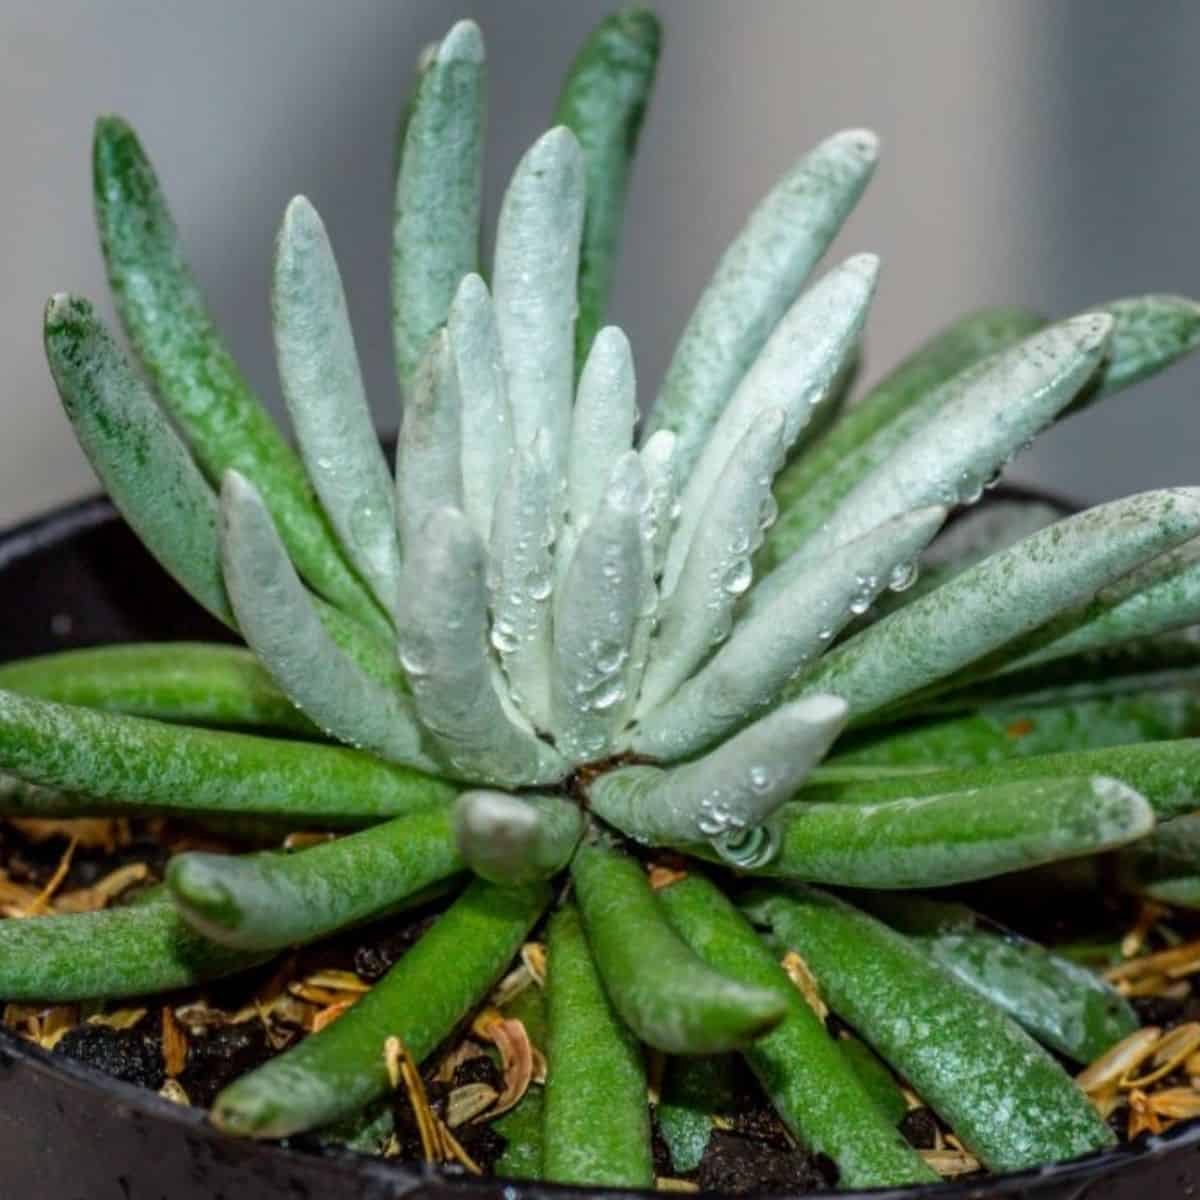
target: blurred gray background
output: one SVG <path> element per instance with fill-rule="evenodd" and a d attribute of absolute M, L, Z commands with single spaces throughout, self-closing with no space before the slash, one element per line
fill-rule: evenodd
<path fill-rule="evenodd" d="M 1155 289 L 1200 295 L 1200 178 L 1196 142 L 1200 92 L 1193 56 L 1200 34 L 1200 6 L 1192 0 L 821 0 L 658 0 L 668 35 L 657 95 L 644 133 L 612 317 L 632 332 L 644 395 L 651 395 L 699 289 L 752 204 L 801 152 L 835 128 L 867 124 L 882 134 L 885 154 L 873 184 L 834 252 L 878 251 L 885 266 L 868 342 L 867 380 L 960 310 L 986 303 L 1022 301 L 1059 315 L 1114 296 Z M 484 25 L 491 62 L 489 213 L 519 153 L 546 124 L 563 67 L 608 0 L 337 0 L 0 0 L 0 328 L 3 340 L 0 457 L 0 524 L 95 487 L 60 410 L 41 357 L 39 326 L 43 298 L 62 288 L 91 296 L 111 315 L 92 225 L 88 166 L 91 121 L 98 111 L 119 111 L 135 124 L 156 163 L 219 321 L 255 385 L 278 408 L 265 293 L 272 236 L 286 200 L 303 190 L 321 210 L 335 240 L 380 425 L 396 425 L 386 315 L 391 132 L 419 48 L 464 14 Z M 1191 362 L 1058 428 L 1015 464 L 1012 476 L 1096 500 L 1161 484 L 1200 483 L 1200 362 Z"/>

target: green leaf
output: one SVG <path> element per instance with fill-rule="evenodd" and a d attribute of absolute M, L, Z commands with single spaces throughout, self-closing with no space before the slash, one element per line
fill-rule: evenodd
<path fill-rule="evenodd" d="M 325 598 L 378 631 L 387 631 L 387 622 L 343 558 L 329 524 L 315 502 L 301 463 L 242 375 L 215 326 L 192 272 L 152 167 L 132 130 L 120 118 L 109 116 L 97 121 L 93 157 L 96 215 L 109 278 L 120 319 L 160 398 L 210 483 L 216 487 L 226 471 L 234 468 L 254 483 L 268 504 L 300 573 Z"/>
<path fill-rule="evenodd" d="M 650 10 L 629 7 L 606 16 L 588 36 L 569 69 L 554 114 L 555 123 L 567 126 L 576 136 L 583 151 L 587 183 L 587 209 L 580 251 L 579 282 L 579 315 L 575 330 L 577 364 L 584 362 L 597 332 L 603 324 L 617 258 L 629 177 L 645 112 L 654 84 L 661 40 L 661 26 Z"/>
<path fill-rule="evenodd" d="M 154 557 L 205 609 L 230 627 L 236 627 L 222 578 L 217 537 L 218 505 L 215 493 L 200 472 L 187 449 L 85 300 L 59 293 L 46 307 L 44 333 L 47 358 L 66 412 L 79 441 L 113 501 Z"/>
<path fill-rule="evenodd" d="M 464 20 L 454 25 L 419 69 L 420 77 L 405 127 L 394 196 L 392 243 L 392 314 L 396 368 L 403 390 L 410 388 L 433 333 L 445 322 L 454 294 L 464 276 L 478 268 L 486 80 L 485 55 L 482 35 L 474 21 Z"/>
<path fill-rule="evenodd" d="M 680 476 L 686 479 L 725 406 L 859 198 L 875 166 L 878 142 L 874 134 L 864 130 L 848 130 L 830 137 L 798 162 L 757 206 L 744 229 L 723 255 L 713 278 L 697 304 L 672 359 L 663 386 L 645 429 L 645 438 L 662 428 L 677 433 Z"/>
<path fill-rule="evenodd" d="M 902 937 L 849 906 L 808 887 L 755 892 L 746 909 L 754 920 L 769 925 L 777 945 L 799 952 L 815 976 L 823 996 L 838 1015 L 847 1020 L 949 1125 L 970 1151 L 995 1172 L 1037 1167 L 1113 1145 L 1114 1137 L 1086 1097 L 1054 1060 L 994 1007 L 923 956 Z"/>
<path fill-rule="evenodd" d="M 780 848 L 777 856 L 753 868 L 757 873 L 849 887 L 907 888 L 944 886 L 1003 874 L 1123 845 L 1148 833 L 1154 826 L 1154 813 L 1144 796 L 1115 779 L 1094 776 L 984 785 L 953 793 L 930 793 L 873 804 L 810 803 L 803 797 L 783 810 Z"/>
<path fill-rule="evenodd" d="M 811 803 L 826 802 L 869 805 L 900 798 L 921 798 L 966 790 L 1075 777 L 1107 776 L 1117 779 L 1147 798 L 1160 820 L 1194 811 L 1200 788 L 1200 738 L 1180 738 L 1174 740 L 1034 756 L 966 768 L 929 770 L 889 769 L 881 766 L 829 765 L 816 768 L 798 799 Z"/>
<path fill-rule="evenodd" d="M 188 727 L 79 708 L 0 691 L 0 769 L 40 787 L 35 789 L 5 788 L 0 804 L 3 815 L 62 816 L 156 812 L 192 815 L 259 814 L 287 817 L 297 827 L 345 827 L 408 813 L 453 797 L 459 789 L 432 777 L 344 747 Z"/>
<path fill-rule="evenodd" d="M 1014 1019 L 1040 1042 L 1086 1065 L 1137 1029 L 1141 1023 L 1131 1005 L 1094 972 L 1050 952 L 1043 947 L 993 923 L 961 904 L 901 893 L 858 892 L 853 901 L 910 938 L 926 954 L 966 985 Z"/>

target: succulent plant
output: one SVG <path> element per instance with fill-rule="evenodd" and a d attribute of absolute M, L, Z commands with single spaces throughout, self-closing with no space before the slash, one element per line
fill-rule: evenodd
<path fill-rule="evenodd" d="M 404 404 L 393 478 L 370 419 L 337 268 L 321 218 L 303 197 L 288 205 L 275 249 L 272 306 L 280 382 L 300 450 L 296 456 L 251 392 L 210 320 L 148 160 L 123 121 L 98 122 L 94 164 L 99 231 L 120 315 L 149 383 L 130 365 L 84 300 L 57 295 L 46 309 L 46 354 L 71 423 L 114 502 L 165 569 L 248 646 L 108 646 L 0 668 L 0 810 L 8 815 L 155 814 L 347 832 L 297 853 L 181 854 L 143 902 L 89 914 L 0 922 L 0 999 L 69 1001 L 154 993 L 228 975 L 473 875 L 429 931 L 353 1009 L 223 1091 L 211 1118 L 229 1133 L 278 1138 L 354 1115 L 388 1090 L 387 1038 L 419 1063 L 478 1007 L 548 909 L 548 1067 L 542 1120 L 529 1123 L 544 1178 L 629 1187 L 653 1182 L 642 1043 L 671 1055 L 680 1072 L 740 1050 L 798 1141 L 832 1157 L 847 1188 L 934 1178 L 896 1129 L 894 1070 L 993 1171 L 1072 1157 L 1109 1144 L 1112 1133 L 1054 1056 L 1086 1063 L 1137 1027 L 1129 1005 L 1092 974 L 1032 943 L 995 934 L 966 907 L 915 893 L 1123 848 L 1125 886 L 1187 896 L 1197 874 L 1187 818 L 1200 782 L 1194 644 L 1180 632 L 1200 620 L 1200 488 L 1153 491 L 1062 518 L 1044 505 L 1007 501 L 943 526 L 951 510 L 971 504 L 1039 430 L 1167 365 L 1200 342 L 1200 308 L 1170 295 L 1121 300 L 1051 324 L 1019 308 L 973 313 L 922 346 L 861 399 L 847 403 L 879 262 L 861 253 L 806 284 L 874 170 L 877 140 L 863 130 L 838 133 L 805 155 L 755 210 L 700 299 L 641 432 L 632 350 L 624 333 L 603 323 L 628 173 L 659 50 L 654 17 L 625 10 L 599 26 L 570 70 L 554 126 L 517 165 L 500 213 L 490 284 L 478 273 L 485 58 L 478 28 L 462 21 L 425 55 L 401 132 L 392 259 L 395 356 Z M 864 1042 L 835 1040 L 778 963 L 783 950 Z"/>

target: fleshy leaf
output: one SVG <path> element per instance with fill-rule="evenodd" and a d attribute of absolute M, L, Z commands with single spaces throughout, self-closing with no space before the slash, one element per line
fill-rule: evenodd
<path fill-rule="evenodd" d="M 405 594 L 420 583 L 409 573 L 407 558 L 409 544 L 416 539 L 433 513 L 444 507 L 460 508 L 463 502 L 462 395 L 447 332 L 443 330 L 433 336 L 413 383 L 412 392 L 405 409 L 398 440 L 396 466 L 396 517 L 405 556 Z"/>
<path fill-rule="evenodd" d="M 866 453 L 878 434 L 914 405 L 923 404 L 943 385 L 970 366 L 1036 332 L 1045 322 L 1034 314 L 1018 308 L 986 309 L 962 318 L 913 352 L 859 401 L 855 403 L 817 443 L 804 449 L 777 478 L 774 489 L 780 512 L 779 520 L 769 534 L 761 555 L 764 566 L 771 567 L 791 553 L 810 530 L 817 527 L 869 468 L 885 458 L 880 438 L 880 452 Z"/>
<path fill-rule="evenodd" d="M 521 159 L 506 192 L 498 222 L 493 277 L 493 294 L 518 450 L 528 447 L 539 431 L 547 431 L 551 460 L 556 474 L 564 468 L 568 446 L 574 381 L 574 331 L 579 250 L 585 207 L 585 182 L 582 152 L 572 132 L 560 126 L 543 135 Z"/>
<path fill-rule="evenodd" d="M 477 274 L 465 276 L 452 302 L 447 323 L 450 348 L 458 378 L 461 397 L 462 480 L 463 510 L 485 544 L 490 539 L 495 503 L 513 458 L 513 432 L 494 308 L 486 285 Z"/>
<path fill-rule="evenodd" d="M 670 696 L 704 659 L 730 632 L 735 604 L 752 584 L 752 559 L 773 505 L 769 484 L 783 460 L 786 418 L 782 409 L 772 408 L 760 413 L 739 442 L 709 494 L 674 590 L 667 594 L 661 605 L 659 626 L 645 674 L 638 712 L 650 712 Z"/>
<path fill-rule="evenodd" d="M 372 678 L 338 647 L 323 626 L 315 604 L 294 569 L 262 499 L 247 480 L 231 470 L 223 483 L 221 544 L 226 584 L 244 637 L 277 683 L 315 724 L 335 738 L 386 759 L 436 773 L 440 764 L 425 751 L 422 732 L 408 697 Z"/>
<path fill-rule="evenodd" d="M 45 314 L 44 334 L 47 359 L 67 415 L 81 445 L 116 506 L 160 564 L 208 611 L 231 628 L 236 624 L 222 580 L 217 530 L 219 502 L 187 449 L 86 301 L 60 293 L 49 301 Z"/>
<path fill-rule="evenodd" d="M 867 130 L 848 130 L 827 139 L 797 163 L 756 208 L 744 229 L 723 255 L 682 336 L 646 428 L 646 437 L 663 428 L 676 432 L 681 477 L 687 478 L 714 424 L 817 261 L 821 258 L 860 196 L 875 166 L 878 139 Z"/>
<path fill-rule="evenodd" d="M 780 814 L 781 834 L 778 854 L 757 868 L 760 873 L 850 887 L 905 888 L 937 887 L 980 879 L 1122 846 L 1152 831 L 1155 815 L 1145 797 L 1119 780 L 1102 777 L 1068 777 L 1004 784 L 863 805 L 799 802 L 786 806 Z"/>
<path fill-rule="evenodd" d="M 815 670 L 794 685 L 792 691 L 833 692 L 844 697 L 856 717 L 874 712 L 890 702 L 944 678 L 1063 611 L 1085 602 L 1101 588 L 1149 559 L 1193 537 L 1200 531 L 1200 489 L 1168 489 L 1142 494 L 1093 508 L 1041 531 L 955 577 L 950 582 L 856 635 L 824 658 Z"/>
<path fill-rule="evenodd" d="M 394 347 L 398 375 L 405 390 L 412 385 L 432 335 L 444 322 L 462 277 L 478 268 L 486 80 L 484 44 L 476 23 L 464 19 L 453 26 L 424 65 L 407 120 L 395 189 L 392 244 L 392 304 Z"/>
<path fill-rule="evenodd" d="M 828 519 L 758 586 L 752 604 L 764 602 L 817 558 L 897 514 L 930 504 L 965 505 L 979 499 L 986 485 L 1026 443 L 1042 430 L 1079 390 L 1100 363 L 1112 322 L 1106 314 L 1087 314 L 1054 325 L 970 372 L 969 384 L 959 389 L 844 498 Z"/>
<path fill-rule="evenodd" d="M 273 329 L 281 384 L 308 475 L 349 559 L 371 586 L 377 600 L 389 613 L 393 608 L 401 571 L 395 524 L 393 486 L 367 402 L 339 271 L 323 224 L 314 207 L 302 196 L 289 203 L 276 243 L 272 296 Z"/>
<path fill-rule="evenodd" d="M 577 364 L 585 360 L 598 329 L 603 323 L 616 262 L 628 181 L 644 115 L 654 83 L 662 34 L 657 17 L 645 8 L 624 8 L 605 17 L 587 37 L 569 70 L 555 110 L 555 122 L 571 128 L 582 148 L 587 180 L 587 208 L 581 244 L 578 288 L 579 312 L 575 330 Z"/>
<path fill-rule="evenodd" d="M 411 589 L 405 603 L 405 621 L 398 634 L 401 660 L 408 677 L 420 720 L 437 740 L 454 773 L 460 777 L 507 787 L 557 782 L 567 774 L 567 763 L 548 745 L 538 740 L 513 710 L 507 712 L 499 690 L 503 685 L 489 653 L 483 547 L 464 516 L 454 509 L 442 509 L 432 515 L 410 549 L 405 565 L 418 585 Z"/>
<path fill-rule="evenodd" d="M 496 791 L 475 790 L 462 793 L 456 803 L 454 813 L 455 835 L 460 854 L 474 873 L 495 883 L 519 884 L 550 877 L 566 865 L 583 831 L 583 817 L 578 807 L 561 796 L 528 793 L 518 796 Z"/>
<path fill-rule="evenodd" d="M 774 711 L 697 761 L 665 770 L 647 766 L 621 767 L 601 775 L 590 787 L 590 806 L 595 813 L 636 840 L 652 844 L 685 844 L 714 838 L 732 852 L 742 851 L 741 861 L 752 861 L 770 851 L 769 836 L 761 826 L 791 795 L 830 746 L 846 722 L 846 706 L 834 696 L 810 696 Z"/>
<path fill-rule="evenodd" d="M 864 254 L 852 257 L 800 296 L 783 316 L 715 422 L 690 475 L 681 498 L 681 515 L 668 551 L 663 583 L 665 592 L 672 592 L 712 491 L 738 445 L 756 419 L 767 409 L 780 409 L 785 417 L 784 449 L 789 452 L 828 397 L 853 354 L 863 328 L 878 274 L 879 258 Z"/>
<path fill-rule="evenodd" d="M 245 379 L 216 328 L 189 265 L 155 173 L 133 131 L 117 116 L 97 121 L 93 157 L 96 216 L 109 279 L 121 321 L 160 398 L 210 483 L 217 487 L 226 470 L 235 469 L 252 481 L 261 493 L 302 576 L 327 599 L 381 632 L 388 630 L 386 620 L 342 556 L 328 522 L 315 503 L 301 463 Z"/>
<path fill-rule="evenodd" d="M 631 348 L 625 334 L 614 325 L 598 331 L 581 373 L 572 420 L 568 469 L 568 512 L 577 537 L 598 508 L 615 464 L 629 450 L 636 414 L 636 386 Z"/>
<path fill-rule="evenodd" d="M 885 587 L 910 582 L 913 562 L 945 518 L 945 508 L 932 507 L 899 517 L 839 549 L 798 578 L 772 602 L 737 625 L 727 643 L 662 706 L 643 717 L 631 743 L 636 752 L 669 760 L 687 757 L 754 717 L 778 696 L 789 680 L 826 650 L 833 637 Z"/>
<path fill-rule="evenodd" d="M 623 714 L 630 687 L 630 659 L 636 627 L 646 592 L 645 567 L 641 525 L 646 496 L 645 482 L 637 452 L 629 449 L 612 470 L 599 507 L 579 539 L 555 606 L 553 712 L 557 746 L 573 762 L 600 758 L 609 747 Z"/>
<path fill-rule="evenodd" d="M 492 613 L 491 643 L 500 655 L 513 699 L 536 726 L 550 728 L 552 662 L 551 603 L 554 587 L 552 548 L 557 530 L 554 478 L 550 462 L 548 436 L 544 434 L 515 455 L 497 501 L 490 547 L 488 579 Z"/>

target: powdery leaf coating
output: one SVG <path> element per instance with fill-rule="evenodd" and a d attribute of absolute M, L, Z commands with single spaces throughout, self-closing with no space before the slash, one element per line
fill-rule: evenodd
<path fill-rule="evenodd" d="M 394 346 L 398 377 L 405 391 L 411 386 L 430 338 L 445 320 L 461 278 L 477 269 L 482 182 L 486 74 L 483 38 L 473 21 L 460 21 L 445 35 L 424 65 L 405 129 L 395 189 L 392 246 L 392 307 Z"/>
<path fill-rule="evenodd" d="M 471 273 L 462 280 L 449 311 L 447 329 L 461 396 L 461 462 L 463 510 L 485 544 L 490 537 L 496 500 L 510 466 L 514 454 L 512 417 L 508 402 L 501 349 L 490 293 L 480 276 Z"/>
<path fill-rule="evenodd" d="M 339 271 L 323 224 L 314 207 L 302 196 L 289 203 L 276 242 L 272 295 L 273 328 L 281 385 L 308 475 L 349 559 L 369 583 L 375 596 L 386 611 L 392 609 L 400 574 L 400 557 L 395 528 L 393 486 L 369 410 Z"/>
<path fill-rule="evenodd" d="M 582 532 L 561 587 L 555 611 L 552 709 L 557 748 L 574 763 L 603 757 L 622 722 L 631 687 L 631 653 L 647 584 L 641 525 L 646 499 L 645 482 L 637 452 L 628 449 L 609 474 L 608 486 L 591 521 Z"/>
<path fill-rule="evenodd" d="M 1092 313 L 1056 324 L 972 371 L 967 385 L 961 387 L 843 499 L 823 524 L 761 584 L 756 601 L 761 604 L 820 556 L 893 516 L 930 504 L 974 504 L 997 473 L 1068 404 L 1095 370 L 1103 354 L 1113 320 L 1106 314 Z"/>
<path fill-rule="evenodd" d="M 335 642 L 323 625 L 312 598 L 297 575 L 263 501 L 253 487 L 237 473 L 230 470 L 223 484 L 221 545 L 226 584 L 245 639 L 279 685 L 316 725 L 337 739 L 391 761 L 436 773 L 442 767 L 438 757 L 427 752 L 425 736 L 409 698 L 363 671 Z"/>
<path fill-rule="evenodd" d="M 945 677 L 1063 611 L 1088 600 L 1099 589 L 1141 563 L 1195 536 L 1200 529 L 1200 489 L 1163 489 L 1099 506 L 1064 520 L 991 557 L 852 638 L 825 657 L 817 668 L 793 686 L 793 691 L 832 691 L 846 698 L 853 714 L 859 717 Z"/>
<path fill-rule="evenodd" d="M 692 541 L 705 515 L 705 504 L 742 439 L 764 410 L 779 409 L 784 415 L 783 444 L 789 453 L 830 396 L 853 358 L 878 277 L 879 258 L 865 254 L 852 257 L 799 297 L 783 316 L 715 422 L 687 482 L 681 500 L 681 516 L 670 545 L 663 580 L 664 591 L 669 593 L 675 586 Z"/>
<path fill-rule="evenodd" d="M 583 816 L 575 805 L 561 796 L 526 793 L 519 796 L 489 790 L 472 790 L 461 794 L 454 808 L 454 830 L 456 843 L 466 865 L 476 874 L 497 883 L 520 884 L 552 876 L 566 866 L 583 831 Z"/>
<path fill-rule="evenodd" d="M 592 784 L 589 794 L 592 811 L 636 840 L 652 844 L 681 844 L 731 836 L 735 838 L 759 828 L 792 794 L 830 746 L 846 722 L 846 706 L 834 696 L 813 695 L 777 709 L 698 760 L 666 770 L 645 766 L 621 767 L 603 774 Z"/>
<path fill-rule="evenodd" d="M 637 752 L 669 760 L 687 757 L 759 714 L 802 669 L 822 655 L 838 632 L 885 588 L 908 583 L 917 556 L 945 519 L 946 509 L 934 506 L 894 519 L 841 548 L 813 567 L 771 602 L 737 624 L 729 640 L 670 699 L 641 720 L 630 743 Z"/>
<path fill-rule="evenodd" d="M 460 778 L 505 786 L 558 782 L 567 774 L 568 765 L 552 747 L 538 740 L 516 712 L 506 705 L 489 650 L 483 547 L 464 516 L 455 509 L 443 509 L 433 514 L 411 547 L 406 561 L 420 586 L 410 592 L 405 603 L 406 621 L 399 633 L 399 651 L 421 722 L 437 741 L 452 773 Z"/>
<path fill-rule="evenodd" d="M 541 430 L 548 435 L 551 462 L 556 476 L 563 472 L 568 448 L 574 380 L 574 337 L 578 259 L 585 204 L 585 183 L 582 153 L 573 133 L 560 126 L 543 135 L 522 158 L 506 191 L 498 223 L 492 286 L 518 450 L 528 446 Z"/>
<path fill-rule="evenodd" d="M 551 728 L 552 644 L 552 601 L 554 594 L 554 544 L 560 533 L 558 479 L 551 467 L 549 435 L 543 431 L 530 446 L 517 450 L 496 502 L 488 559 L 487 583 L 491 610 L 490 640 L 502 663 L 512 701 L 538 728 Z"/>
<path fill-rule="evenodd" d="M 961 318 L 913 352 L 841 416 L 827 434 L 788 464 L 776 480 L 775 489 L 781 516 L 768 535 L 762 554 L 765 566 L 773 566 L 794 550 L 807 530 L 817 526 L 864 473 L 866 446 L 883 446 L 874 440 L 910 407 L 921 403 L 945 383 L 975 363 L 1029 335 L 1045 324 L 1039 316 L 1018 308 L 985 309 Z M 880 461 L 880 454 L 871 452 L 872 461 Z"/>
<path fill-rule="evenodd" d="M 798 163 L 757 206 L 743 230 L 723 255 L 680 340 L 646 428 L 646 437 L 663 428 L 676 432 L 681 476 L 686 479 L 721 411 L 857 201 L 873 171 L 878 151 L 878 138 L 867 130 L 847 130 L 825 140 Z"/>
<path fill-rule="evenodd" d="M 420 531 L 435 512 L 444 507 L 461 508 L 463 502 L 462 395 L 447 332 L 442 329 L 431 340 L 417 372 L 398 437 L 396 465 L 396 518 L 405 555 L 404 593 L 419 585 L 408 565 L 408 547 L 419 540 Z M 399 597 L 398 621 L 403 621 L 403 597 Z"/>
<path fill-rule="evenodd" d="M 660 625 L 643 681 L 639 712 L 650 712 L 673 693 L 715 647 L 725 640 L 732 627 L 735 604 L 752 586 L 752 560 L 772 515 L 771 481 L 784 460 L 786 417 L 782 410 L 773 407 L 760 413 L 742 436 L 706 499 L 702 519 L 692 540 L 674 590 L 666 594 L 661 606 Z"/>

